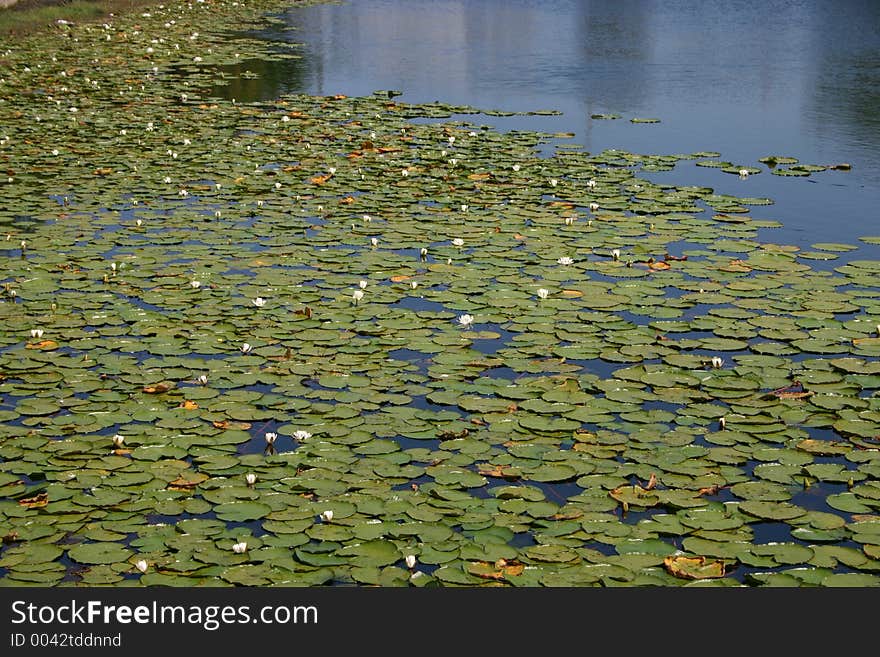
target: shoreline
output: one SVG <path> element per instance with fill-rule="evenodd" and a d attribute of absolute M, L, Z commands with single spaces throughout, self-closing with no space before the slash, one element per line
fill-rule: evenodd
<path fill-rule="evenodd" d="M 98 22 L 108 17 L 125 13 L 134 9 L 156 4 L 156 0 L 0 0 L 0 37 L 29 35 L 49 29 L 60 20 L 76 23 L 85 23 Z"/>

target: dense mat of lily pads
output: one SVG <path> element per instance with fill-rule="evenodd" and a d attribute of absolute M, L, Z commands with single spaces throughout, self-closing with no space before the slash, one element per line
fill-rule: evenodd
<path fill-rule="evenodd" d="M 810 251 L 758 241 L 758 230 L 773 227 L 770 199 L 722 195 L 707 187 L 662 185 L 639 176 L 690 160 L 737 175 L 833 175 L 779 154 L 751 163 L 725 162 L 719 153 L 650 155 L 560 147 L 552 157 L 538 157 L 539 146 L 555 135 L 498 131 L 467 118 L 476 108 L 398 103 L 387 91 L 363 98 L 292 96 L 254 105 L 209 97 L 205 91 L 224 81 L 220 66 L 249 58 L 297 56 L 279 46 L 223 33 L 263 25 L 283 3 L 206 2 L 162 5 L 103 25 L 67 25 L 26 41 L 0 44 L 0 147 L 5 245 L 0 312 L 0 582 L 5 586 L 192 585 L 491 585 L 495 586 L 876 585 L 880 580 L 880 337 L 880 261 L 855 258 L 823 270 L 809 262 L 834 259 L 857 246 L 819 243 Z"/>

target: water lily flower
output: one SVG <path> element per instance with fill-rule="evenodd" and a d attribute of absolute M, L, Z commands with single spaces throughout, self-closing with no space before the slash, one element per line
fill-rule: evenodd
<path fill-rule="evenodd" d="M 726 419 L 725 417 L 721 417 L 720 419 L 719 417 L 719 425 L 721 429 L 725 429 L 726 427 Z"/>
<path fill-rule="evenodd" d="M 172 180 L 170 176 L 165 176 L 163 179 L 163 183 L 168 184 L 169 184 L 173 181 Z"/>
<path fill-rule="evenodd" d="M 425 261 L 427 257 L 428 252 L 427 248 L 423 247 L 420 250 L 420 256 L 421 260 Z"/>
<path fill-rule="evenodd" d="M 455 238 L 452 240 L 452 244 L 457 247 L 462 247 L 464 244 L 464 240 L 461 238 Z"/>
<path fill-rule="evenodd" d="M 565 224 L 569 226 L 573 225 L 575 219 L 576 218 L 568 216 L 570 217 L 565 217 L 564 222 Z"/>
<path fill-rule="evenodd" d="M 253 473 L 247 473 L 245 476 L 246 483 L 247 483 L 249 487 L 254 485 L 257 479 L 257 475 Z"/>
<path fill-rule="evenodd" d="M 519 164 L 514 164 L 512 167 L 513 171 L 518 172 L 520 169 L 521 168 Z"/>
<path fill-rule="evenodd" d="M 275 182 L 274 185 L 275 189 L 280 189 L 282 185 L 281 184 L 280 182 Z"/>
<path fill-rule="evenodd" d="M 334 514 L 333 511 L 328 509 L 328 510 L 323 511 L 320 515 L 321 520 L 325 522 L 330 522 L 332 519 Z"/>
<path fill-rule="evenodd" d="M 298 430 L 294 432 L 293 437 L 296 441 L 303 442 L 307 440 L 312 437 L 312 434 L 307 431 L 303 430 Z"/>
<path fill-rule="evenodd" d="M 247 550 L 247 543 L 243 541 L 233 544 L 232 548 L 234 553 L 239 554 L 244 554 Z"/>
<path fill-rule="evenodd" d="M 246 354 L 252 351 L 252 347 L 250 344 L 245 342 L 241 345 L 240 350 L 242 353 Z"/>
<path fill-rule="evenodd" d="M 273 445 L 277 439 L 277 433 L 273 432 L 266 432 L 264 436 L 265 440 L 268 445 Z"/>
<path fill-rule="evenodd" d="M 376 247 L 378 244 L 378 238 L 374 237 L 372 237 L 370 241 L 372 247 Z"/>
<path fill-rule="evenodd" d="M 600 205 L 596 202 L 591 202 L 589 205 L 589 209 L 594 212 L 598 210 Z"/>
<path fill-rule="evenodd" d="M 197 280 L 192 280 L 191 282 L 190 280 L 190 285 L 193 289 L 197 289 L 201 287 L 201 282 Z"/>
<path fill-rule="evenodd" d="M 364 291 L 360 289 L 354 291 L 352 297 L 354 301 L 355 305 L 364 297 Z"/>
<path fill-rule="evenodd" d="M 372 219 L 370 215 L 368 214 L 364 214 L 362 217 L 363 222 L 368 223 L 370 223 Z"/>
<path fill-rule="evenodd" d="M 137 221 L 135 222 L 138 227 L 141 227 L 143 223 L 143 220 L 139 218 L 139 219 L 135 220 Z"/>
<path fill-rule="evenodd" d="M 721 368 L 724 362 L 722 358 L 718 356 L 713 356 L 711 360 L 711 364 L 713 368 Z"/>
<path fill-rule="evenodd" d="M 31 329 L 30 332 L 31 337 L 34 338 L 39 339 L 43 337 L 44 331 L 43 329 Z"/>
<path fill-rule="evenodd" d="M 202 374 L 197 378 L 197 382 L 201 384 L 202 385 L 206 385 L 208 381 L 208 378 L 206 374 Z"/>
<path fill-rule="evenodd" d="M 259 207 L 263 207 L 264 205 L 264 201 L 261 199 L 257 201 L 257 206 Z"/>
<path fill-rule="evenodd" d="M 252 300 L 253 305 L 257 307 L 263 307 L 267 303 L 265 299 L 261 297 L 257 297 Z"/>
<path fill-rule="evenodd" d="M 121 448 L 124 443 L 124 437 L 120 434 L 115 434 L 112 439 L 113 445 L 117 448 Z"/>
<path fill-rule="evenodd" d="M 549 290 L 548 290 L 544 288 L 539 288 L 537 291 L 537 295 L 542 299 L 546 299 L 549 295 Z"/>
<path fill-rule="evenodd" d="M 571 257 L 565 256 L 558 258 L 557 263 L 563 265 L 570 265 L 574 263 L 574 261 Z"/>
<path fill-rule="evenodd" d="M 447 258 L 446 264 L 449 265 L 453 264 L 452 263 L 452 259 L 451 258 Z"/>
<path fill-rule="evenodd" d="M 148 568 L 148 564 L 146 560 L 141 559 L 141 560 L 136 561 L 135 566 L 141 573 L 145 573 Z"/>
<path fill-rule="evenodd" d="M 550 179 L 549 184 L 553 187 L 557 186 L 558 182 L 558 180 L 556 179 Z"/>
<path fill-rule="evenodd" d="M 409 175 L 409 173 L 408 169 L 404 168 L 401 172 L 401 175 L 405 177 Z"/>
<path fill-rule="evenodd" d="M 415 566 L 416 562 L 416 558 L 413 554 L 409 554 L 405 557 L 405 561 L 406 565 L 409 569 L 413 569 Z"/>
<path fill-rule="evenodd" d="M 411 281 L 410 285 L 412 289 L 416 289 L 418 286 L 418 282 L 416 281 Z"/>
<path fill-rule="evenodd" d="M 117 270 L 117 263 L 113 262 L 110 265 L 111 270 L 114 272 L 118 271 Z"/>
<path fill-rule="evenodd" d="M 590 179 L 586 184 L 587 187 L 592 189 L 596 187 L 597 183 L 594 179 Z"/>
<path fill-rule="evenodd" d="M 620 250 L 618 249 L 613 249 L 611 252 L 612 257 L 615 261 L 619 260 L 620 256 Z"/>
<path fill-rule="evenodd" d="M 453 166 L 455 166 L 457 163 L 457 158 L 451 158 L 447 161 Z"/>
<path fill-rule="evenodd" d="M 460 206 L 462 212 L 468 212 L 469 208 L 469 205 L 467 204 L 463 204 Z"/>
<path fill-rule="evenodd" d="M 740 179 L 744 179 L 748 177 L 750 173 L 748 169 L 743 168 L 738 171 Z"/>
<path fill-rule="evenodd" d="M 369 281 L 361 279 L 358 284 L 361 289 L 365 289 L 367 286 Z"/>
<path fill-rule="evenodd" d="M 460 325 L 466 328 L 470 326 L 474 321 L 475 318 L 469 314 L 463 314 L 456 319 Z"/>
<path fill-rule="evenodd" d="M 450 145 L 454 143 L 456 139 L 456 137 L 455 136 L 451 136 L 448 138 L 448 142 Z"/>

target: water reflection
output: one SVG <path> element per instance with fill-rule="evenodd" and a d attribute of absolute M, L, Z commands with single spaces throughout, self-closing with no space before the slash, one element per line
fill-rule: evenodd
<path fill-rule="evenodd" d="M 810 164 L 852 163 L 852 171 L 783 182 L 766 172 L 749 180 L 748 196 L 770 196 L 780 202 L 772 215 L 792 229 L 785 235 L 800 243 L 865 235 L 864 220 L 850 219 L 844 235 L 824 217 L 810 218 L 818 204 L 839 208 L 841 216 L 863 217 L 880 203 L 880 91 L 880 3 L 870 0 L 827 3 L 804 0 L 768 0 L 759 4 L 742 0 L 621 0 L 564 0 L 552 3 L 527 0 L 360 0 L 353 2 L 291 8 L 281 15 L 289 30 L 272 29 L 266 36 L 301 42 L 303 59 L 246 63 L 241 69 L 259 72 L 260 79 L 237 81 L 220 94 L 245 99 L 268 99 L 286 92 L 365 95 L 379 89 L 401 89 L 405 102 L 445 102 L 514 111 L 559 109 L 563 116 L 493 121 L 493 126 L 571 132 L 590 151 L 618 148 L 639 152 L 680 153 L 711 150 L 736 163 L 755 165 L 765 154 L 793 155 Z M 721 193 L 744 194 L 743 186 L 716 172 L 696 172 Z M 663 122 L 649 126 L 630 124 L 628 117 L 658 116 Z M 673 183 L 693 184 L 693 169 L 665 178 Z M 621 113 L 623 121 L 595 121 L 592 113 Z"/>

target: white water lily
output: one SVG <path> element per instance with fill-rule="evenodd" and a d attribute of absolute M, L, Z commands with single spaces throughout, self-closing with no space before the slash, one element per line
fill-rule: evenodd
<path fill-rule="evenodd" d="M 170 176 L 165 176 L 163 179 L 163 183 L 168 184 L 169 184 L 173 181 L 172 180 Z"/>
<path fill-rule="evenodd" d="M 124 443 L 124 437 L 120 434 L 115 434 L 112 439 L 113 445 L 117 448 L 121 448 Z"/>
<path fill-rule="evenodd" d="M 141 559 L 141 560 L 136 561 L 135 566 L 141 573 L 145 573 L 148 568 L 148 564 L 146 560 Z"/>
<path fill-rule="evenodd" d="M 455 238 L 452 240 L 452 244 L 457 247 L 462 247 L 464 244 L 464 240 L 461 238 Z"/>
<path fill-rule="evenodd" d="M 264 205 L 264 200 L 261 199 L 257 201 L 257 206 L 262 208 Z"/>
<path fill-rule="evenodd" d="M 197 382 L 202 385 L 206 385 L 208 381 L 208 379 L 207 375 L 203 374 L 197 378 Z"/>
<path fill-rule="evenodd" d="M 587 187 L 592 189 L 596 187 L 597 183 L 594 179 L 590 179 L 586 184 Z"/>
<path fill-rule="evenodd" d="M 273 445 L 277 439 L 277 433 L 273 432 L 266 432 L 264 436 L 265 440 L 268 445 Z"/>
<path fill-rule="evenodd" d="M 550 179 L 549 184 L 553 187 L 557 186 L 558 182 L 558 180 L 556 179 Z"/>
<path fill-rule="evenodd" d="M 569 226 L 573 225 L 575 218 L 573 217 L 565 217 L 564 222 L 565 224 Z"/>
<path fill-rule="evenodd" d="M 328 510 L 323 511 L 320 515 L 321 520 L 325 522 L 330 522 L 332 519 L 334 514 L 333 511 L 328 509 Z"/>
<path fill-rule="evenodd" d="M 456 137 L 455 136 L 451 136 L 448 138 L 448 142 L 450 145 L 454 143 L 456 139 Z"/>
<path fill-rule="evenodd" d="M 405 557 L 405 561 L 406 565 L 409 569 L 413 569 L 415 566 L 416 562 L 416 558 L 413 554 L 409 554 Z"/>
<path fill-rule="evenodd" d="M 738 173 L 740 178 L 744 179 L 748 177 L 750 173 L 748 169 L 742 168 L 744 169 L 740 169 Z"/>
<path fill-rule="evenodd" d="M 599 210 L 599 204 L 596 202 L 591 202 L 589 205 L 589 209 L 594 212 L 598 210 Z"/>
<path fill-rule="evenodd" d="M 117 263 L 113 262 L 110 265 L 111 270 L 114 272 L 118 271 L 117 270 Z"/>
<path fill-rule="evenodd" d="M 247 473 L 245 476 L 246 483 L 247 483 L 249 487 L 254 485 L 257 479 L 257 475 L 253 473 Z"/>
<path fill-rule="evenodd" d="M 401 170 L 401 175 L 405 177 L 409 175 L 409 170 L 405 168 Z"/>
<path fill-rule="evenodd" d="M 201 287 L 201 282 L 197 280 L 192 280 L 191 282 L 190 280 L 190 285 L 193 289 L 197 289 Z"/>
<path fill-rule="evenodd" d="M 139 218 L 139 219 L 136 220 L 136 226 L 141 227 L 143 223 L 143 220 Z"/>
<path fill-rule="evenodd" d="M 374 237 L 372 237 L 370 241 L 371 245 L 371 246 L 376 247 L 378 244 L 378 238 Z"/>
<path fill-rule="evenodd" d="M 416 289 L 418 286 L 419 285 L 417 281 L 411 281 L 410 285 L 412 289 Z"/>
<path fill-rule="evenodd" d="M 253 346 L 246 342 L 241 345 L 240 350 L 243 354 L 246 354 L 252 351 L 252 347 Z"/>
<path fill-rule="evenodd" d="M 39 339 L 43 337 L 44 331 L 43 329 L 31 329 L 30 332 L 30 336 L 33 338 Z"/>
<path fill-rule="evenodd" d="M 719 417 L 719 425 L 721 429 L 725 429 L 726 427 L 726 419 L 725 417 L 721 417 L 720 419 Z"/>
<path fill-rule="evenodd" d="M 618 249 L 614 249 L 610 252 L 612 257 L 615 261 L 619 260 L 620 256 L 620 250 Z"/>
<path fill-rule="evenodd" d="M 275 189 L 281 189 L 282 186 L 280 182 L 275 182 L 274 185 Z"/>
<path fill-rule="evenodd" d="M 355 290 L 352 296 L 353 300 L 356 305 L 364 296 L 364 291 L 360 289 L 356 290 Z"/>
<path fill-rule="evenodd" d="M 180 189 L 178 193 L 180 195 L 178 196 L 184 197 L 184 198 L 188 196 L 188 191 L 185 189 Z"/>
<path fill-rule="evenodd" d="M 303 430 L 298 430 L 294 432 L 293 437 L 296 441 L 303 442 L 307 440 L 313 436 L 310 432 Z"/>
<path fill-rule="evenodd" d="M 514 164 L 512 167 L 513 171 L 518 172 L 520 169 L 521 168 L 519 164 Z"/>
<path fill-rule="evenodd" d="M 420 257 L 422 260 L 426 260 L 428 252 L 427 248 L 423 247 L 420 250 Z"/>
<path fill-rule="evenodd" d="M 469 208 L 469 205 L 467 204 L 463 204 L 460 206 L 462 212 L 468 212 Z"/>
<path fill-rule="evenodd" d="M 243 541 L 233 544 L 232 549 L 234 553 L 239 554 L 244 554 L 247 550 L 247 543 Z"/>
<path fill-rule="evenodd" d="M 537 294 L 539 298 L 544 299 L 548 298 L 549 294 L 549 290 L 548 290 L 544 288 L 540 288 L 537 290 Z"/>
<path fill-rule="evenodd" d="M 466 328 L 470 326 L 474 321 L 475 318 L 469 314 L 461 314 L 457 319 L 458 323 L 462 326 Z"/>
<path fill-rule="evenodd" d="M 364 214 L 362 217 L 363 222 L 368 223 L 369 223 L 373 220 L 372 219 L 371 215 L 367 214 Z"/>
<path fill-rule="evenodd" d="M 574 261 L 571 257 L 565 256 L 558 258 L 557 263 L 563 265 L 570 265 L 574 263 Z"/>
<path fill-rule="evenodd" d="M 358 284 L 358 285 L 361 289 L 365 289 L 367 287 L 368 283 L 368 281 L 363 279 L 361 279 Z"/>
<path fill-rule="evenodd" d="M 724 362 L 722 358 L 718 356 L 713 356 L 711 360 L 711 364 L 713 368 L 717 369 L 722 367 Z"/>
<path fill-rule="evenodd" d="M 252 300 L 253 305 L 257 307 L 261 307 L 265 306 L 267 302 L 264 298 L 260 297 L 257 297 Z"/>

